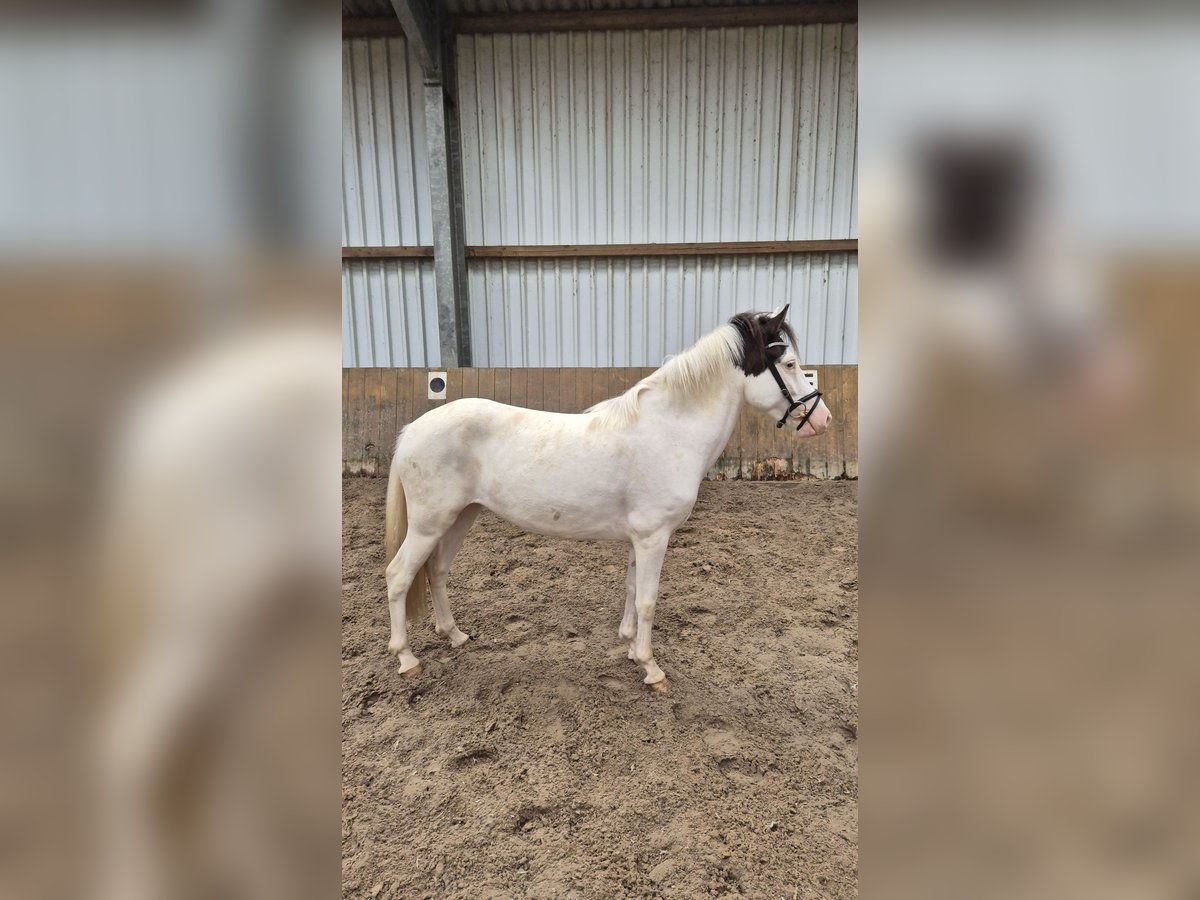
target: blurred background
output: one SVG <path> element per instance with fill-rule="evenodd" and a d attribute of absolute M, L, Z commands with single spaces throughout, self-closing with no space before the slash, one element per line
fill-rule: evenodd
<path fill-rule="evenodd" d="M 340 70 L 338 14 L 302 3 L 200 2 L 6 4 L 0 20 L 0 357 L 4 365 L 0 481 L 4 496 L 0 664 L 0 897 L 330 897 L 338 893 L 339 367 L 338 271 Z"/>
<path fill-rule="evenodd" d="M 861 468 L 862 656 L 861 887 L 866 897 L 1189 897 L 1199 889 L 1195 699 L 1200 673 L 1191 645 L 1198 616 L 1200 511 L 1197 356 L 1200 207 L 1194 163 L 1200 151 L 1200 15 L 1185 5 L 861 4 Z"/>

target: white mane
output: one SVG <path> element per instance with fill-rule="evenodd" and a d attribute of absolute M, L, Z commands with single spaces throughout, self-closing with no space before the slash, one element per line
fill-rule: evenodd
<path fill-rule="evenodd" d="M 626 427 L 637 422 L 639 394 L 647 390 L 662 390 L 678 398 L 700 398 L 712 393 L 728 374 L 731 366 L 740 364 L 743 351 L 741 336 L 731 324 L 725 324 L 701 338 L 689 349 L 671 358 L 657 370 L 634 385 L 622 394 L 591 406 L 585 413 L 595 415 L 597 423 L 610 427 Z"/>

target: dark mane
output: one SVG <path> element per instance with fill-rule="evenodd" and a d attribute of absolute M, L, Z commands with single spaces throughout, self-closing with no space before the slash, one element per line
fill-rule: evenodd
<path fill-rule="evenodd" d="M 776 327 L 772 327 L 770 323 L 772 317 L 770 313 L 743 312 L 732 317 L 729 322 L 739 333 L 742 343 L 742 357 L 739 363 L 741 369 L 748 375 L 757 375 L 767 370 L 768 353 L 771 359 L 779 359 L 787 348 L 772 348 L 769 352 L 767 346 L 783 337 L 795 348 L 797 344 L 795 334 L 785 320 Z"/>

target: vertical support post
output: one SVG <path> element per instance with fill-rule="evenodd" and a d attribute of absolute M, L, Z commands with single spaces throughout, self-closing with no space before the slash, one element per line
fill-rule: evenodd
<path fill-rule="evenodd" d="M 429 82 L 425 83 L 426 120 L 433 229 L 435 277 L 442 365 L 453 367 L 471 365 L 471 355 L 465 251 L 461 164 L 457 109 L 443 82 Z"/>
<path fill-rule="evenodd" d="M 445 11 L 438 0 L 392 0 L 392 4 L 410 45 L 418 55 L 424 70 L 424 91 L 433 230 L 434 260 L 439 332 L 442 366 L 471 366 L 471 346 L 469 330 L 469 308 L 466 277 L 462 174 L 456 89 L 455 42 Z"/>
<path fill-rule="evenodd" d="M 456 316 L 456 331 L 459 367 L 473 366 L 473 351 L 471 340 L 469 294 L 466 260 L 465 207 L 460 126 L 461 118 L 457 95 L 456 37 L 448 27 L 444 32 L 443 70 L 452 88 L 449 94 L 442 94 L 446 100 L 447 165 L 450 199 L 449 219 L 451 231 L 451 258 L 454 269 L 454 300 Z"/>

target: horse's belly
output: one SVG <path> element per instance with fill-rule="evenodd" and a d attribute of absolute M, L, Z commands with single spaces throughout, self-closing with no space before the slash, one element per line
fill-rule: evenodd
<path fill-rule="evenodd" d="M 590 489 L 585 485 L 546 478 L 527 477 L 491 481 L 483 487 L 479 500 L 481 504 L 503 518 L 525 530 L 555 537 L 582 539 L 624 539 L 629 535 L 624 498 L 616 488 Z"/>
<path fill-rule="evenodd" d="M 496 434 L 479 456 L 478 502 L 515 525 L 529 531 L 562 538 L 619 540 L 628 538 L 629 478 L 630 463 L 615 435 L 579 433 L 561 425 L 555 428 L 526 428 Z M 573 429 L 578 417 L 563 417 Z"/>
<path fill-rule="evenodd" d="M 495 499 L 482 504 L 501 517 L 524 530 L 552 537 L 589 540 L 623 540 L 628 538 L 628 531 L 624 522 L 610 517 L 600 516 L 593 511 L 572 510 L 565 504 L 549 504 L 532 508 L 522 504 L 508 504 Z"/>

